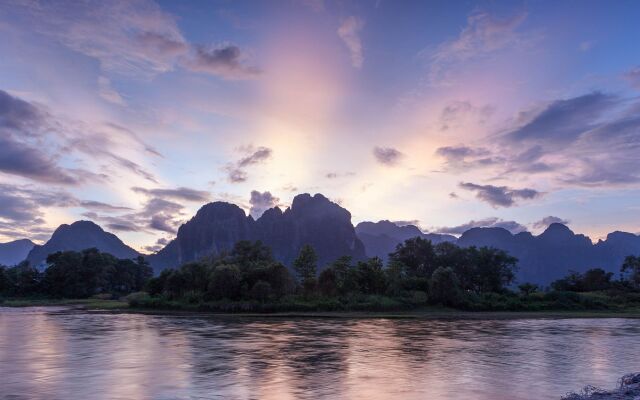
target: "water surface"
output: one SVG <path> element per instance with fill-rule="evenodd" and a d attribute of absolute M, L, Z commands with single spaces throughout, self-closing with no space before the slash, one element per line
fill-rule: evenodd
<path fill-rule="evenodd" d="M 623 374 L 640 370 L 640 320 L 630 319 L 406 320 L 374 319 L 298 319 L 115 314 L 64 308 L 0 308 L 0 399 L 370 399 L 473 399 L 482 400 L 557 399 L 568 391 L 588 384 L 609 387 Z"/>

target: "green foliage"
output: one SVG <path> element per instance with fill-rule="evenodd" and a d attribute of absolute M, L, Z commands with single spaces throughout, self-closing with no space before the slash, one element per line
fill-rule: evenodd
<path fill-rule="evenodd" d="M 461 295 L 458 278 L 452 267 L 439 267 L 433 272 L 430 284 L 430 291 L 429 293 L 432 300 L 436 303 L 448 306 L 456 306 L 460 301 Z"/>
<path fill-rule="evenodd" d="M 216 266 L 211 275 L 207 289 L 209 298 L 220 299 L 224 298 L 233 300 L 239 298 L 241 294 L 242 282 L 242 276 L 239 266 L 233 265 L 222 265 Z"/>
<path fill-rule="evenodd" d="M 406 277 L 412 278 L 417 277 L 430 277 L 433 272 L 437 267 L 436 254 L 431 241 L 418 237 L 406 240 L 403 244 L 399 244 L 395 251 L 389 255 L 392 262 L 403 266 L 403 271 Z"/>
<path fill-rule="evenodd" d="M 317 269 L 317 262 L 318 258 L 313 248 L 309 245 L 304 245 L 300 251 L 298 257 L 294 260 L 293 265 L 295 271 L 300 282 L 304 285 L 316 279 Z"/>
<path fill-rule="evenodd" d="M 365 261 L 358 262 L 356 273 L 356 280 L 359 291 L 365 294 L 383 294 L 386 290 L 387 284 L 385 274 L 383 268 L 383 264 L 381 259 L 375 257 Z"/>
<path fill-rule="evenodd" d="M 141 256 L 136 260 L 118 259 L 107 253 L 103 253 L 95 249 L 88 249 L 81 252 L 69 251 L 52 253 L 47 258 L 48 268 L 42 273 L 24 261 L 18 266 L 10 268 L 2 268 L 0 275 L 0 294 L 11 297 L 35 297 L 39 296 L 71 299 L 88 298 L 98 294 L 108 294 L 108 298 L 116 294 L 124 294 L 141 290 L 152 274 L 152 270 Z"/>
<path fill-rule="evenodd" d="M 600 268 L 594 268 L 587 271 L 583 274 L 571 270 L 567 276 L 553 282 L 551 286 L 554 290 L 559 291 L 586 292 L 607 290 L 612 288 L 614 284 L 612 281 L 613 273 L 607 272 Z"/>
<path fill-rule="evenodd" d="M 535 292 L 539 290 L 539 286 L 535 284 L 529 283 L 527 283 L 529 282 L 518 285 L 518 289 L 519 289 L 521 294 L 525 296 L 528 296 Z"/>
<path fill-rule="evenodd" d="M 623 279 L 636 289 L 640 289 L 640 256 L 629 256 L 625 258 L 625 259 L 623 264 L 621 268 L 621 272 L 623 275 Z"/>

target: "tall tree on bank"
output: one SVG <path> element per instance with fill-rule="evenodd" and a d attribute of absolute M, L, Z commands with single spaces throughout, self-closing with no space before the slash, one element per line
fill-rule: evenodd
<path fill-rule="evenodd" d="M 293 265 L 296 272 L 297 276 L 305 291 L 311 290 L 315 286 L 317 270 L 317 262 L 318 258 L 316 253 L 312 246 L 308 245 L 304 245 L 301 250 Z"/>

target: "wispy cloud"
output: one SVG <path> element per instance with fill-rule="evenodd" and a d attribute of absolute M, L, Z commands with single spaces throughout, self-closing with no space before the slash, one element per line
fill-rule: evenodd
<path fill-rule="evenodd" d="M 258 74 L 260 69 L 246 64 L 248 55 L 236 45 L 207 46 L 188 42 L 177 25 L 176 18 L 151 0 L 127 1 L 123 0 L 103 1 L 92 0 L 83 2 L 62 1 L 18 0 L 9 4 L 14 12 L 20 12 L 32 21 L 30 26 L 38 32 L 56 39 L 62 44 L 75 51 L 98 60 L 104 74 L 115 74 L 146 79 L 182 67 L 192 71 L 208 73 L 226 79 L 246 79 Z M 100 96 L 119 105 L 123 99 L 110 86 L 107 80 L 99 83 Z"/>
<path fill-rule="evenodd" d="M 476 11 L 467 18 L 467 25 L 456 38 L 440 44 L 430 56 L 430 69 L 428 78 L 432 85 L 445 85 L 451 83 L 452 76 L 451 72 L 457 68 L 463 63 L 467 63 L 507 49 L 512 49 L 520 47 L 527 42 L 526 36 L 517 31 L 527 17 L 527 13 L 522 12 L 506 18 L 498 18 L 486 12 Z"/>
<path fill-rule="evenodd" d="M 246 172 L 246 168 L 256 164 L 260 164 L 270 159 L 273 153 L 272 149 L 262 146 L 255 148 L 251 145 L 238 148 L 242 152 L 246 154 L 237 161 L 232 163 L 228 163 L 224 168 L 224 170 L 227 174 L 228 181 L 231 183 L 241 183 L 247 181 L 248 177 L 248 173 Z"/>
<path fill-rule="evenodd" d="M 354 68 L 360 69 L 363 65 L 364 59 L 362 42 L 359 34 L 364 27 L 364 20 L 355 16 L 350 16 L 343 20 L 337 32 L 339 36 L 343 41 L 349 50 L 352 64 Z"/>

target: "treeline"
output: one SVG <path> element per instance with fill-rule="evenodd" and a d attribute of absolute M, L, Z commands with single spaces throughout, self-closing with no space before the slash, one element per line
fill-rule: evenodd
<path fill-rule="evenodd" d="M 78 252 L 73 251 L 57 252 L 47 256 L 48 267 L 42 272 L 25 262 L 15 267 L 0 267 L 0 295 L 4 297 L 42 297 L 76 299 L 89 297 L 99 294 L 106 294 L 115 297 L 143 290 L 152 275 L 152 270 L 143 257 L 139 257 L 135 260 L 125 259 L 119 259 L 111 255 L 93 248 Z"/>
<path fill-rule="evenodd" d="M 505 293 L 514 280 L 517 260 L 501 250 L 490 248 L 462 248 L 450 243 L 433 244 L 421 238 L 408 239 L 392 253 L 386 267 L 378 257 L 356 262 L 348 257 L 340 258 L 318 272 L 317 255 L 312 247 L 304 245 L 293 265 L 292 271 L 274 259 L 269 248 L 258 242 L 239 241 L 229 253 L 216 257 L 186 264 L 177 269 L 164 270 L 159 276 L 151 279 L 147 287 L 150 297 L 135 298 L 133 306 L 180 308 L 190 304 L 196 308 L 227 311 L 244 310 L 302 310 L 403 309 L 432 304 L 463 307 L 476 296 L 486 293 Z"/>
<path fill-rule="evenodd" d="M 401 243 L 390 256 L 386 267 L 379 258 L 357 261 L 344 256 L 319 271 L 315 251 L 309 246 L 303 247 L 290 270 L 274 259 L 269 249 L 260 242 L 240 242 L 227 254 L 212 258 L 186 264 L 177 269 L 168 269 L 148 282 L 148 295 L 135 296 L 130 304 L 137 307 L 188 309 L 231 312 L 236 311 L 281 311 L 390 310 L 414 309 L 430 305 L 440 305 L 466 310 L 503 311 L 623 309 L 640 308 L 640 258 L 628 257 L 618 279 L 600 269 L 594 269 L 582 274 L 573 273 L 544 290 L 536 285 L 527 283 L 514 287 L 517 260 L 501 250 L 490 248 L 463 248 L 451 243 L 434 244 L 421 238 L 414 238 Z"/>
<path fill-rule="evenodd" d="M 13 268 L 0 267 L 0 297 L 86 298 L 98 295 L 108 298 L 120 298 L 128 294 L 127 299 L 132 307 L 235 312 L 384 310 L 388 311 L 414 309 L 429 306 L 444 306 L 473 311 L 535 310 L 640 310 L 640 257 L 627 257 L 618 276 L 598 268 L 581 273 L 573 272 L 544 289 L 528 282 L 515 286 L 516 259 L 505 252 L 494 248 L 463 248 L 451 243 L 434 244 L 421 238 L 414 238 L 401 243 L 391 255 L 386 266 L 378 257 L 357 261 L 343 256 L 320 270 L 314 249 L 308 245 L 302 248 L 291 269 L 274 259 L 270 249 L 260 242 L 240 241 L 227 253 L 162 271 L 158 276 L 152 278 L 152 271 L 142 256 L 135 260 L 122 260 L 92 248 L 81 252 L 68 251 L 51 254 L 47 259 L 48 268 L 41 272 L 25 263 Z"/>

